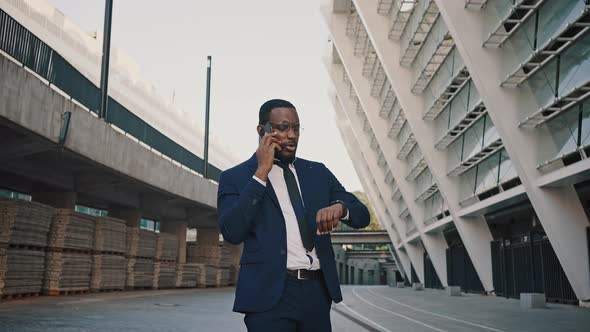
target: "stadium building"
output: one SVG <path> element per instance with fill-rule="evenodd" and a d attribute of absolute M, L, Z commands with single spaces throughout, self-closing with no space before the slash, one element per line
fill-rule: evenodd
<path fill-rule="evenodd" d="M 331 35 L 326 65 L 334 86 L 333 97 L 338 126 L 355 167 L 376 213 L 392 239 L 396 259 L 409 282 L 419 282 L 430 288 L 460 286 L 463 290 L 516 298 L 522 293 L 544 293 L 548 300 L 590 306 L 589 211 L 590 207 L 590 75 L 590 0 L 326 0 L 321 8 Z"/>

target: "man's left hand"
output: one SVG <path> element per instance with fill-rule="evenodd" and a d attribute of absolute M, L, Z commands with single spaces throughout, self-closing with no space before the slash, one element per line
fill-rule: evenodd
<path fill-rule="evenodd" d="M 337 203 L 330 206 L 318 210 L 316 217 L 317 227 L 316 235 L 324 235 L 329 233 L 334 230 L 337 226 L 340 219 L 345 216 L 346 209 L 343 204 Z"/>

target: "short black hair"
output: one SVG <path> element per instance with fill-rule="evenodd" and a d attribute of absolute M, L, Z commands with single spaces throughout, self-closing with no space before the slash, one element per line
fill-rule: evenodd
<path fill-rule="evenodd" d="M 263 125 L 270 120 L 270 114 L 273 109 L 278 108 L 291 108 L 296 109 L 294 105 L 288 101 L 280 99 L 271 99 L 262 104 L 260 108 L 259 115 L 259 125 Z"/>

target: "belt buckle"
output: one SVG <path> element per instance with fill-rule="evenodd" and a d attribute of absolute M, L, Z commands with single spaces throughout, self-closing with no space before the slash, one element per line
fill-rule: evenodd
<path fill-rule="evenodd" d="M 300 280 L 308 280 L 308 278 L 302 278 L 301 275 L 301 269 L 298 269 L 297 272 L 297 279 Z"/>

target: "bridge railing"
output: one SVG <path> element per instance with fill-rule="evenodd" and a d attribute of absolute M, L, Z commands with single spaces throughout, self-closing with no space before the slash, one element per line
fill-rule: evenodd
<path fill-rule="evenodd" d="M 56 87 L 95 114 L 99 108 L 100 89 L 59 54 L 4 11 L 0 9 L 0 49 L 11 57 L 19 62 Z M 162 154 L 196 172 L 202 175 L 204 168 L 204 160 L 169 138 L 134 114 L 114 99 L 109 96 L 108 105 L 107 121 Z M 209 163 L 208 176 L 213 180 L 218 181 L 221 170 Z"/>

